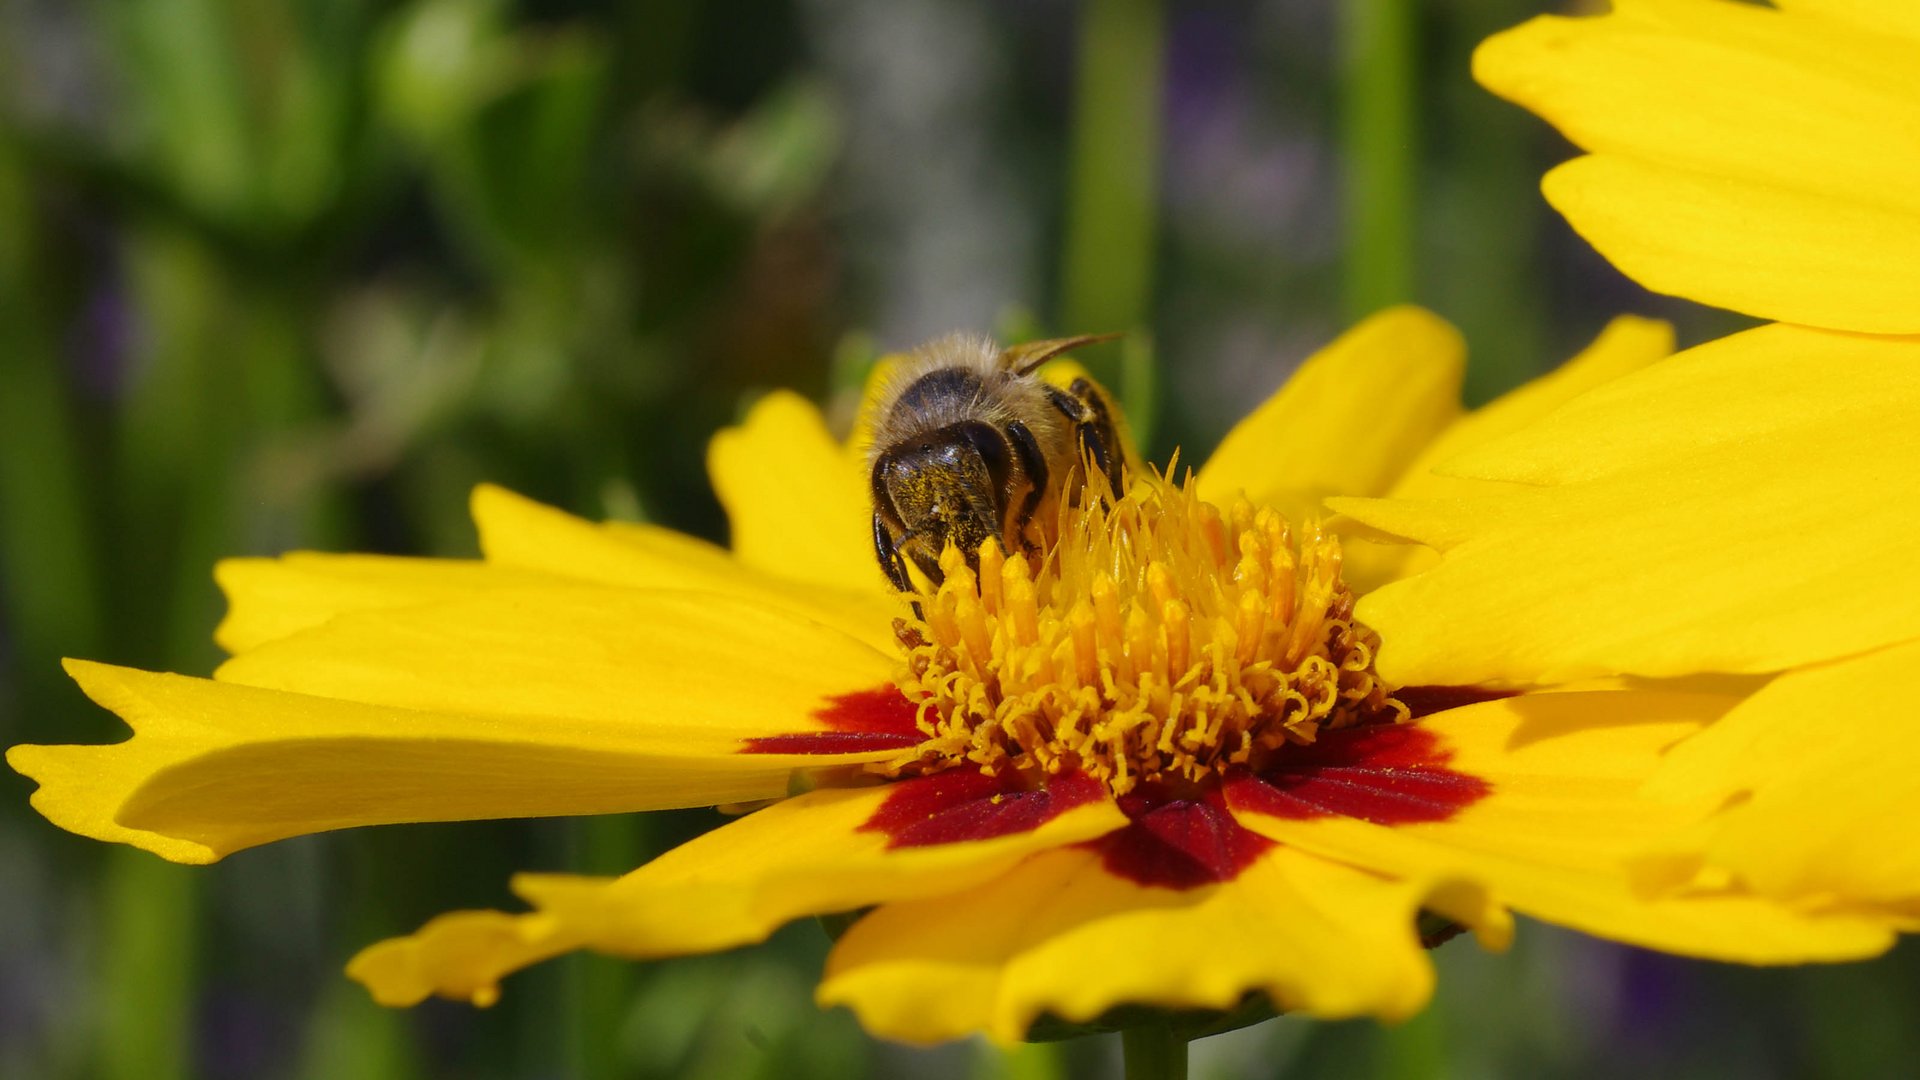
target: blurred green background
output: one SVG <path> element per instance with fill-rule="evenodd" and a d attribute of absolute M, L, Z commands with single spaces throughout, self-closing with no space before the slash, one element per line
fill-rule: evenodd
<path fill-rule="evenodd" d="M 1425 302 L 1466 329 L 1474 349 L 1468 396 L 1477 403 L 1568 356 L 1618 310 L 1673 317 L 1691 342 L 1733 327 L 1727 317 L 1644 295 L 1601 263 L 1538 200 L 1537 175 L 1569 152 L 1543 125 L 1473 87 L 1466 59 L 1480 37 L 1542 9 L 1522 0 L 1255 0 L 936 3 L 860 0 L 702 3 L 0 0 L 0 742 L 114 740 L 120 729 L 58 673 L 63 654 L 204 674 L 215 664 L 213 560 L 300 547 L 472 555 L 465 494 L 486 478 L 590 516 L 642 518 L 725 539 L 702 469 L 705 438 L 766 388 L 794 385 L 845 415 L 870 358 L 956 327 L 1014 334 L 1135 331 L 1098 363 L 1160 458 L 1178 444 L 1194 456 L 1344 322 L 1399 299 Z M 975 1043 L 919 1052 L 878 1043 L 809 1000 L 826 940 L 814 925 L 793 926 L 762 950 L 639 967 L 580 957 L 515 977 L 495 1009 L 378 1010 L 339 971 L 356 947 L 454 907 L 512 904 L 504 883 L 519 868 L 615 873 L 712 823 L 712 815 L 402 827 L 289 841 L 195 870 L 62 834 L 27 810 L 28 781 L 0 778 L 0 1076 L 141 1078 L 1096 1076 L 1118 1068 L 1110 1039 L 1004 1055 Z M 1920 950 L 1845 969 L 1753 971 L 1681 962 L 1529 924 L 1507 957 L 1447 946 L 1435 1007 L 1401 1028 L 1282 1020 L 1196 1045 L 1194 1076 L 1871 1076 L 1920 1058 Z"/>

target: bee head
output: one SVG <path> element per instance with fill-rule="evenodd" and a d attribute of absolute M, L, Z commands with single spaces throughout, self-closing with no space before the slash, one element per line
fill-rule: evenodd
<path fill-rule="evenodd" d="M 902 540 L 935 557 L 951 541 L 971 558 L 987 538 L 1000 536 L 1006 512 L 1011 453 L 1006 437 L 986 422 L 971 420 L 952 424 L 890 448 L 875 461 L 873 479 L 876 502 L 903 526 Z"/>

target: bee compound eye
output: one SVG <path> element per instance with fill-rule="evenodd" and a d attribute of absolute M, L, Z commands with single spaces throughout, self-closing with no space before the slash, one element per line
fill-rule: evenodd
<path fill-rule="evenodd" d="M 995 487 L 1003 487 L 1008 477 L 1011 453 L 1008 440 L 1004 434 L 984 422 L 972 421 L 960 425 L 960 432 L 967 443 L 977 455 Z"/>

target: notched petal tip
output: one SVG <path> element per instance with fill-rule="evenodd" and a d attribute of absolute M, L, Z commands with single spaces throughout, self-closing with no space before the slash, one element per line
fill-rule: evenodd
<path fill-rule="evenodd" d="M 128 787 L 116 751 L 125 743 L 100 746 L 22 744 L 6 750 L 7 765 L 38 785 L 30 798 L 31 806 L 52 824 L 74 834 L 106 842 L 128 844 L 179 864 L 202 865 L 216 861 L 228 852 L 190 839 L 150 832 L 122 824 L 118 815 L 126 803 Z"/>
<path fill-rule="evenodd" d="M 1449 876 L 1428 881 L 1421 903 L 1422 908 L 1471 933 L 1479 946 L 1491 952 L 1505 952 L 1511 947 L 1515 934 L 1515 922 L 1512 912 L 1495 898 L 1485 883 L 1466 877 Z"/>
<path fill-rule="evenodd" d="M 1145 887 L 1103 871 L 1098 852 L 1080 848 L 1040 854 L 982 887 L 929 900 L 884 905 L 856 924 L 834 948 L 816 998 L 823 1006 L 846 1005 L 876 1034 L 919 1044 L 939 1043 L 980 1031 L 1003 1046 L 1021 1041 L 1043 1015 L 1083 1024 L 1129 1003 L 1164 1009 L 1232 1009 L 1256 991 L 1283 1009 L 1328 1018 L 1370 1015 L 1399 1020 L 1419 1011 L 1430 995 L 1434 976 L 1413 924 L 1429 890 L 1422 884 L 1390 880 L 1276 845 L 1229 883 L 1186 891 Z M 1443 891 L 1438 902 L 1451 909 L 1469 906 Z"/>
<path fill-rule="evenodd" d="M 387 1007 L 411 1007 L 434 995 L 486 1008 L 499 1001 L 499 980 L 506 974 L 566 949 L 552 920 L 540 915 L 512 915 L 495 911 L 464 911 L 438 916 L 412 935 L 384 940 L 362 950 L 347 964 L 346 974 L 366 987 L 376 1002 Z"/>
<path fill-rule="evenodd" d="M 535 911 L 519 915 L 490 911 L 458 912 L 436 918 L 408 937 L 381 942 L 364 951 L 349 970 L 385 1004 L 407 1006 L 433 995 L 475 1001 L 496 995 L 498 980 L 514 970 L 581 948 L 636 960 L 714 951 L 756 943 L 795 918 L 857 910 L 893 900 L 942 896 L 971 887 L 1037 853 L 1088 841 L 1125 820 L 1104 800 L 1074 806 L 1040 821 L 1021 821 L 1028 828 L 905 846 L 892 845 L 883 829 L 870 828 L 892 797 L 912 788 L 895 787 L 821 790 L 790 799 L 719 827 L 619 879 L 556 874 L 517 874 L 511 886 Z"/>

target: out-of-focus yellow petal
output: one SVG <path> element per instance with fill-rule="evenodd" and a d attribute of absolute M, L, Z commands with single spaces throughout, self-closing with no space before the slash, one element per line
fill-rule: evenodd
<path fill-rule="evenodd" d="M 1920 822 L 1920 726 L 1913 723 L 1912 692 L 1920 671 L 1920 640 L 1785 674 L 1741 704 L 1717 724 L 1673 749 L 1646 790 L 1650 798 L 1717 799 L 1739 796 L 1703 833 L 1701 854 L 1708 866 L 1731 873 L 1759 892 L 1814 901 L 1912 903 L 1920 899 L 1920 844 L 1914 841 L 1915 822 Z"/>
<path fill-rule="evenodd" d="M 1614 14 L 1595 18 L 1540 18 L 1485 42 L 1475 56 L 1475 75 L 1490 89 L 1540 114 L 1597 157 L 1566 167 L 1549 178 L 1548 196 L 1582 234 L 1623 270 L 1653 288 L 1767 317 L 1856 330 L 1905 333 L 1920 330 L 1920 315 L 1909 301 L 1920 278 L 1907 254 L 1920 234 L 1920 143 L 1901 134 L 1920 120 L 1913 40 L 1862 30 L 1839 19 L 1712 0 L 1619 3 Z"/>
<path fill-rule="evenodd" d="M 1673 332 L 1669 323 L 1632 316 L 1616 317 L 1588 347 L 1553 372 L 1529 382 L 1494 401 L 1457 419 L 1421 451 L 1389 491 L 1393 498 L 1429 499 L 1493 493 L 1512 486 L 1504 482 L 1476 479 L 1433 471 L 1436 465 L 1521 428 L 1589 390 L 1640 369 L 1673 353 Z M 1438 559 L 1432 549 L 1410 545 L 1366 542 L 1349 542 L 1345 549 L 1344 576 L 1362 595 L 1390 581 L 1429 569 Z"/>
<path fill-rule="evenodd" d="M 1248 991 L 1265 991 L 1281 1008 L 1327 1018 L 1369 1014 L 1404 1018 L 1425 1004 L 1434 978 L 1413 929 L 1413 919 L 1435 887 L 1377 877 L 1283 847 L 1268 850 L 1231 882 L 1187 891 L 1143 887 L 1107 873 L 1097 852 L 1081 849 L 1046 852 L 984 886 L 947 896 L 885 905 L 855 924 L 832 951 L 817 996 L 822 1005 L 848 1005 L 871 1033 L 916 1044 L 939 1042 L 982 1031 L 1001 1044 L 1017 1043 L 1043 1012 L 1074 1022 L 1089 1021 L 1114 1005 L 1144 1002 L 1167 1008 L 1229 1008 Z"/>
<path fill-rule="evenodd" d="M 1243 493 L 1256 504 L 1278 506 L 1293 515 L 1315 511 L 1322 495 L 1383 493 L 1431 439 L 1457 416 L 1466 348 L 1458 332 L 1435 315 L 1415 307 L 1396 307 L 1372 316 L 1308 359 L 1276 394 L 1236 424 L 1195 478 L 1203 499 L 1228 503 Z"/>
<path fill-rule="evenodd" d="M 1539 485 L 1516 493 L 1426 501 L 1330 500 L 1330 505 L 1369 526 L 1445 550 L 1440 566 L 1364 597 L 1357 615 L 1384 636 L 1379 670 L 1399 683 L 1554 682 L 1613 672 L 1659 677 L 1701 672 L 1767 672 L 1841 656 L 1920 636 L 1920 604 L 1888 601 L 1920 595 L 1920 568 L 1908 538 L 1920 533 L 1920 446 L 1912 419 L 1920 413 L 1920 339 L 1870 337 L 1772 325 L 1711 343 L 1584 395 L 1535 425 L 1442 466 L 1474 477 Z"/>
<path fill-rule="evenodd" d="M 40 783 L 33 805 L 55 824 L 83 835 L 141 846 L 176 862 L 205 863 L 246 847 L 297 835 L 369 824 L 604 813 L 758 800 L 785 794 L 793 770 L 877 759 L 898 751 L 805 755 L 740 753 L 743 738 L 820 724 L 806 714 L 823 703 L 790 685 L 768 684 L 762 697 L 726 690 L 724 669 L 713 669 L 711 697 L 655 713 L 644 702 L 624 721 L 546 713 L 516 715 L 405 708 L 333 699 L 70 660 L 67 669 L 92 699 L 124 718 L 136 733 L 126 742 L 95 746 L 17 746 L 8 752 L 9 765 Z"/>
<path fill-rule="evenodd" d="M 888 586 L 872 551 L 872 506 L 861 458 L 833 438 L 817 408 L 795 393 L 780 391 L 768 395 L 754 405 L 741 425 L 718 432 L 708 446 L 709 477 L 731 521 L 731 549 L 743 563 L 766 572 L 850 591 L 882 592 Z"/>
<path fill-rule="evenodd" d="M 215 633 L 216 642 L 232 654 L 320 625 L 344 612 L 400 608 L 470 596 L 490 590 L 556 585 L 566 580 L 544 574 L 470 560 L 295 552 L 276 558 L 240 558 L 223 560 L 215 567 L 215 577 L 228 598 L 229 610 Z"/>
<path fill-rule="evenodd" d="M 1721 714 L 1732 702 L 1722 696 L 1642 692 L 1534 694 L 1458 708 L 1419 721 L 1453 754 L 1445 767 L 1487 780 L 1492 792 L 1445 821 L 1388 825 L 1340 816 L 1274 817 L 1243 796 L 1246 787 L 1229 787 L 1229 804 L 1245 826 L 1286 845 L 1387 873 L 1427 879 L 1450 878 L 1480 885 L 1491 899 L 1538 918 L 1617 940 L 1683 954 L 1754 963 L 1856 958 L 1882 952 L 1893 940 L 1884 920 L 1845 914 L 1812 915 L 1740 892 L 1644 897 L 1634 891 L 1628 863 L 1643 845 L 1696 822 L 1707 807 L 1697 803 L 1655 803 L 1638 795 L 1665 748 Z"/>
<path fill-rule="evenodd" d="M 1920 84 L 1913 79 L 1913 42 L 1858 31 L 1841 23 L 1722 0 L 1629 0 L 1607 15 L 1584 18 L 1540 17 L 1486 40 L 1474 54 L 1474 76 L 1491 91 L 1536 112 L 1585 150 L 1662 162 L 1674 168 L 1761 183 L 1801 192 L 1920 211 L 1920 195 L 1911 182 L 1920 172 L 1920 145 L 1894 137 L 1901 123 L 1920 115 Z"/>
<path fill-rule="evenodd" d="M 1920 243 L 1920 209 L 1893 208 L 1670 167 L 1620 155 L 1593 155 L 1568 162 L 1549 172 L 1542 184 L 1547 200 L 1611 263 L 1649 289 L 1766 318 L 1864 332 L 1912 334 L 1920 330 L 1910 297 L 1920 288 L 1920 269 L 1910 255 Z M 1920 172 L 1908 183 L 1920 186 Z"/>
<path fill-rule="evenodd" d="M 642 588 L 699 591 L 740 598 L 792 611 L 891 652 L 891 619 L 905 608 L 892 593 L 868 587 L 845 589 L 750 567 L 715 545 L 657 526 L 617 522 L 595 524 L 489 485 L 480 485 L 473 494 L 473 509 L 487 565 L 596 583 Z"/>
<path fill-rule="evenodd" d="M 385 1005 L 412 1005 L 433 993 L 484 1004 L 497 995 L 497 981 L 506 974 L 554 954 L 582 948 L 638 959 L 718 950 L 756 942 L 795 917 L 850 911 L 893 900 L 953 894 L 999 875 L 1032 853 L 1092 839 L 1126 823 L 1113 802 L 1104 798 L 1077 806 L 1030 829 L 987 838 L 913 846 L 891 846 L 886 832 L 865 828 L 895 794 L 897 786 L 812 791 L 711 831 L 618 880 L 547 874 L 516 877 L 514 889 L 538 909 L 527 916 L 471 911 L 439 917 L 410 937 L 387 940 L 364 950 L 348 968 Z"/>
<path fill-rule="evenodd" d="M 1774 5 L 1782 10 L 1846 23 L 1863 29 L 1920 40 L 1920 6 L 1901 0 L 1774 0 Z"/>

